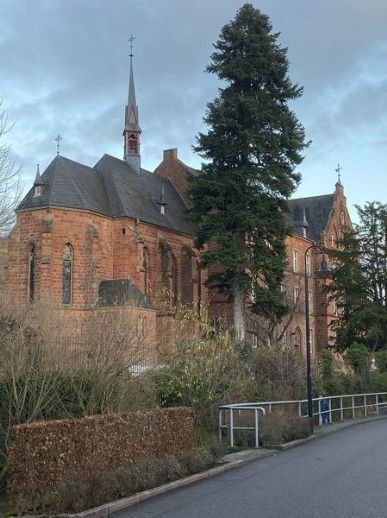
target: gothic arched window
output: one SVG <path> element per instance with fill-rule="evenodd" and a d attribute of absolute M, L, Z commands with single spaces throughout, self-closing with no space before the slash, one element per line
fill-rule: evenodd
<path fill-rule="evenodd" d="M 345 224 L 345 220 L 344 211 L 341 211 L 340 214 L 340 224 L 341 228 L 344 228 Z"/>
<path fill-rule="evenodd" d="M 176 259 L 172 253 L 171 252 L 170 261 L 170 280 L 169 284 L 170 296 L 170 302 L 175 305 L 177 301 L 177 263 Z"/>
<path fill-rule="evenodd" d="M 193 287 L 193 263 L 192 252 L 190 248 L 186 247 L 182 250 L 181 261 L 181 295 L 182 303 L 190 307 L 193 303 L 194 298 Z"/>
<path fill-rule="evenodd" d="M 301 353 L 302 351 L 302 335 L 301 331 L 299 327 L 297 327 L 295 331 L 293 336 L 294 340 L 294 345 L 297 350 Z"/>
<path fill-rule="evenodd" d="M 63 249 L 63 282 L 62 303 L 68 305 L 72 304 L 72 288 L 73 266 L 73 249 L 71 244 L 67 243 Z"/>
<path fill-rule="evenodd" d="M 149 254 L 147 248 L 143 247 L 143 263 L 142 267 L 144 278 L 144 293 L 147 297 L 149 294 Z"/>
<path fill-rule="evenodd" d="M 28 301 L 32 303 L 35 299 L 36 289 L 36 252 L 35 245 L 31 244 L 29 248 L 28 259 Z"/>

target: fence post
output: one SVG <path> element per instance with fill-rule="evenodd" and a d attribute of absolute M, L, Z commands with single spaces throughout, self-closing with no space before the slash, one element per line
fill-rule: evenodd
<path fill-rule="evenodd" d="M 222 410 L 223 409 L 219 408 L 219 442 L 222 442 Z"/>
<path fill-rule="evenodd" d="M 364 409 L 365 417 L 369 416 L 368 415 L 367 408 L 367 397 L 365 394 L 363 398 L 364 400 Z"/>
<path fill-rule="evenodd" d="M 355 419 L 355 409 L 354 400 L 354 396 L 352 396 L 352 419 Z"/>
<path fill-rule="evenodd" d="M 230 447 L 233 448 L 234 446 L 234 437 L 233 420 L 233 410 L 234 409 L 230 408 Z"/>
<path fill-rule="evenodd" d="M 332 400 L 333 399 L 329 398 L 329 412 L 328 416 L 329 420 L 329 423 L 332 423 L 332 407 L 331 402 L 332 404 Z"/>
<path fill-rule="evenodd" d="M 343 399 L 344 398 L 340 397 L 340 418 L 342 422 L 344 420 L 343 407 Z"/>
<path fill-rule="evenodd" d="M 258 409 L 256 408 L 254 409 L 255 413 L 255 447 L 258 448 L 259 448 L 259 430 L 258 425 L 259 427 L 258 416 Z"/>
<path fill-rule="evenodd" d="M 379 398 L 377 393 L 376 396 L 376 414 L 379 415 Z"/>
<path fill-rule="evenodd" d="M 302 406 L 301 401 L 299 401 L 298 406 L 298 412 L 300 419 L 302 416 Z"/>
<path fill-rule="evenodd" d="M 321 407 L 321 401 L 319 398 L 318 403 L 318 412 L 319 426 L 323 425 L 322 424 L 322 420 Z"/>

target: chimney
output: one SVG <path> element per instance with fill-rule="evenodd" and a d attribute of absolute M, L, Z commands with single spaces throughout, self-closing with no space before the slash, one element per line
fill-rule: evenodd
<path fill-rule="evenodd" d="M 173 149 L 168 149 L 163 151 L 163 158 L 164 160 L 168 160 L 177 159 L 177 148 L 171 148 Z"/>

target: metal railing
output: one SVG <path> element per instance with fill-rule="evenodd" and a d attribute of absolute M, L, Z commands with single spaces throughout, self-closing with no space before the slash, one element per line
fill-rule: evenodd
<path fill-rule="evenodd" d="M 241 431 L 254 432 L 254 447 L 259 448 L 259 414 L 264 415 L 269 414 L 280 415 L 292 418 L 308 418 L 307 399 L 301 400 L 239 403 L 218 406 L 219 416 L 219 438 L 221 442 L 224 435 L 228 433 L 230 447 L 234 447 L 236 434 Z M 351 394 L 313 398 L 313 417 L 317 424 L 321 425 L 325 422 L 332 423 L 360 417 L 378 416 L 385 408 L 387 416 L 387 392 L 379 393 Z"/>

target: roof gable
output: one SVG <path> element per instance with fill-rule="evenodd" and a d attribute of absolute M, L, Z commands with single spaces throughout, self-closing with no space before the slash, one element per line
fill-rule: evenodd
<path fill-rule="evenodd" d="M 308 225 L 306 228 L 306 236 L 307 238 L 317 242 L 320 240 L 321 233 L 325 230 L 331 210 L 332 210 L 335 196 L 334 194 L 329 194 L 327 195 L 315 196 L 311 197 L 288 200 L 288 206 L 289 210 L 286 216 L 287 221 L 297 234 L 303 235 L 302 232 L 302 224 L 305 216 Z"/>

